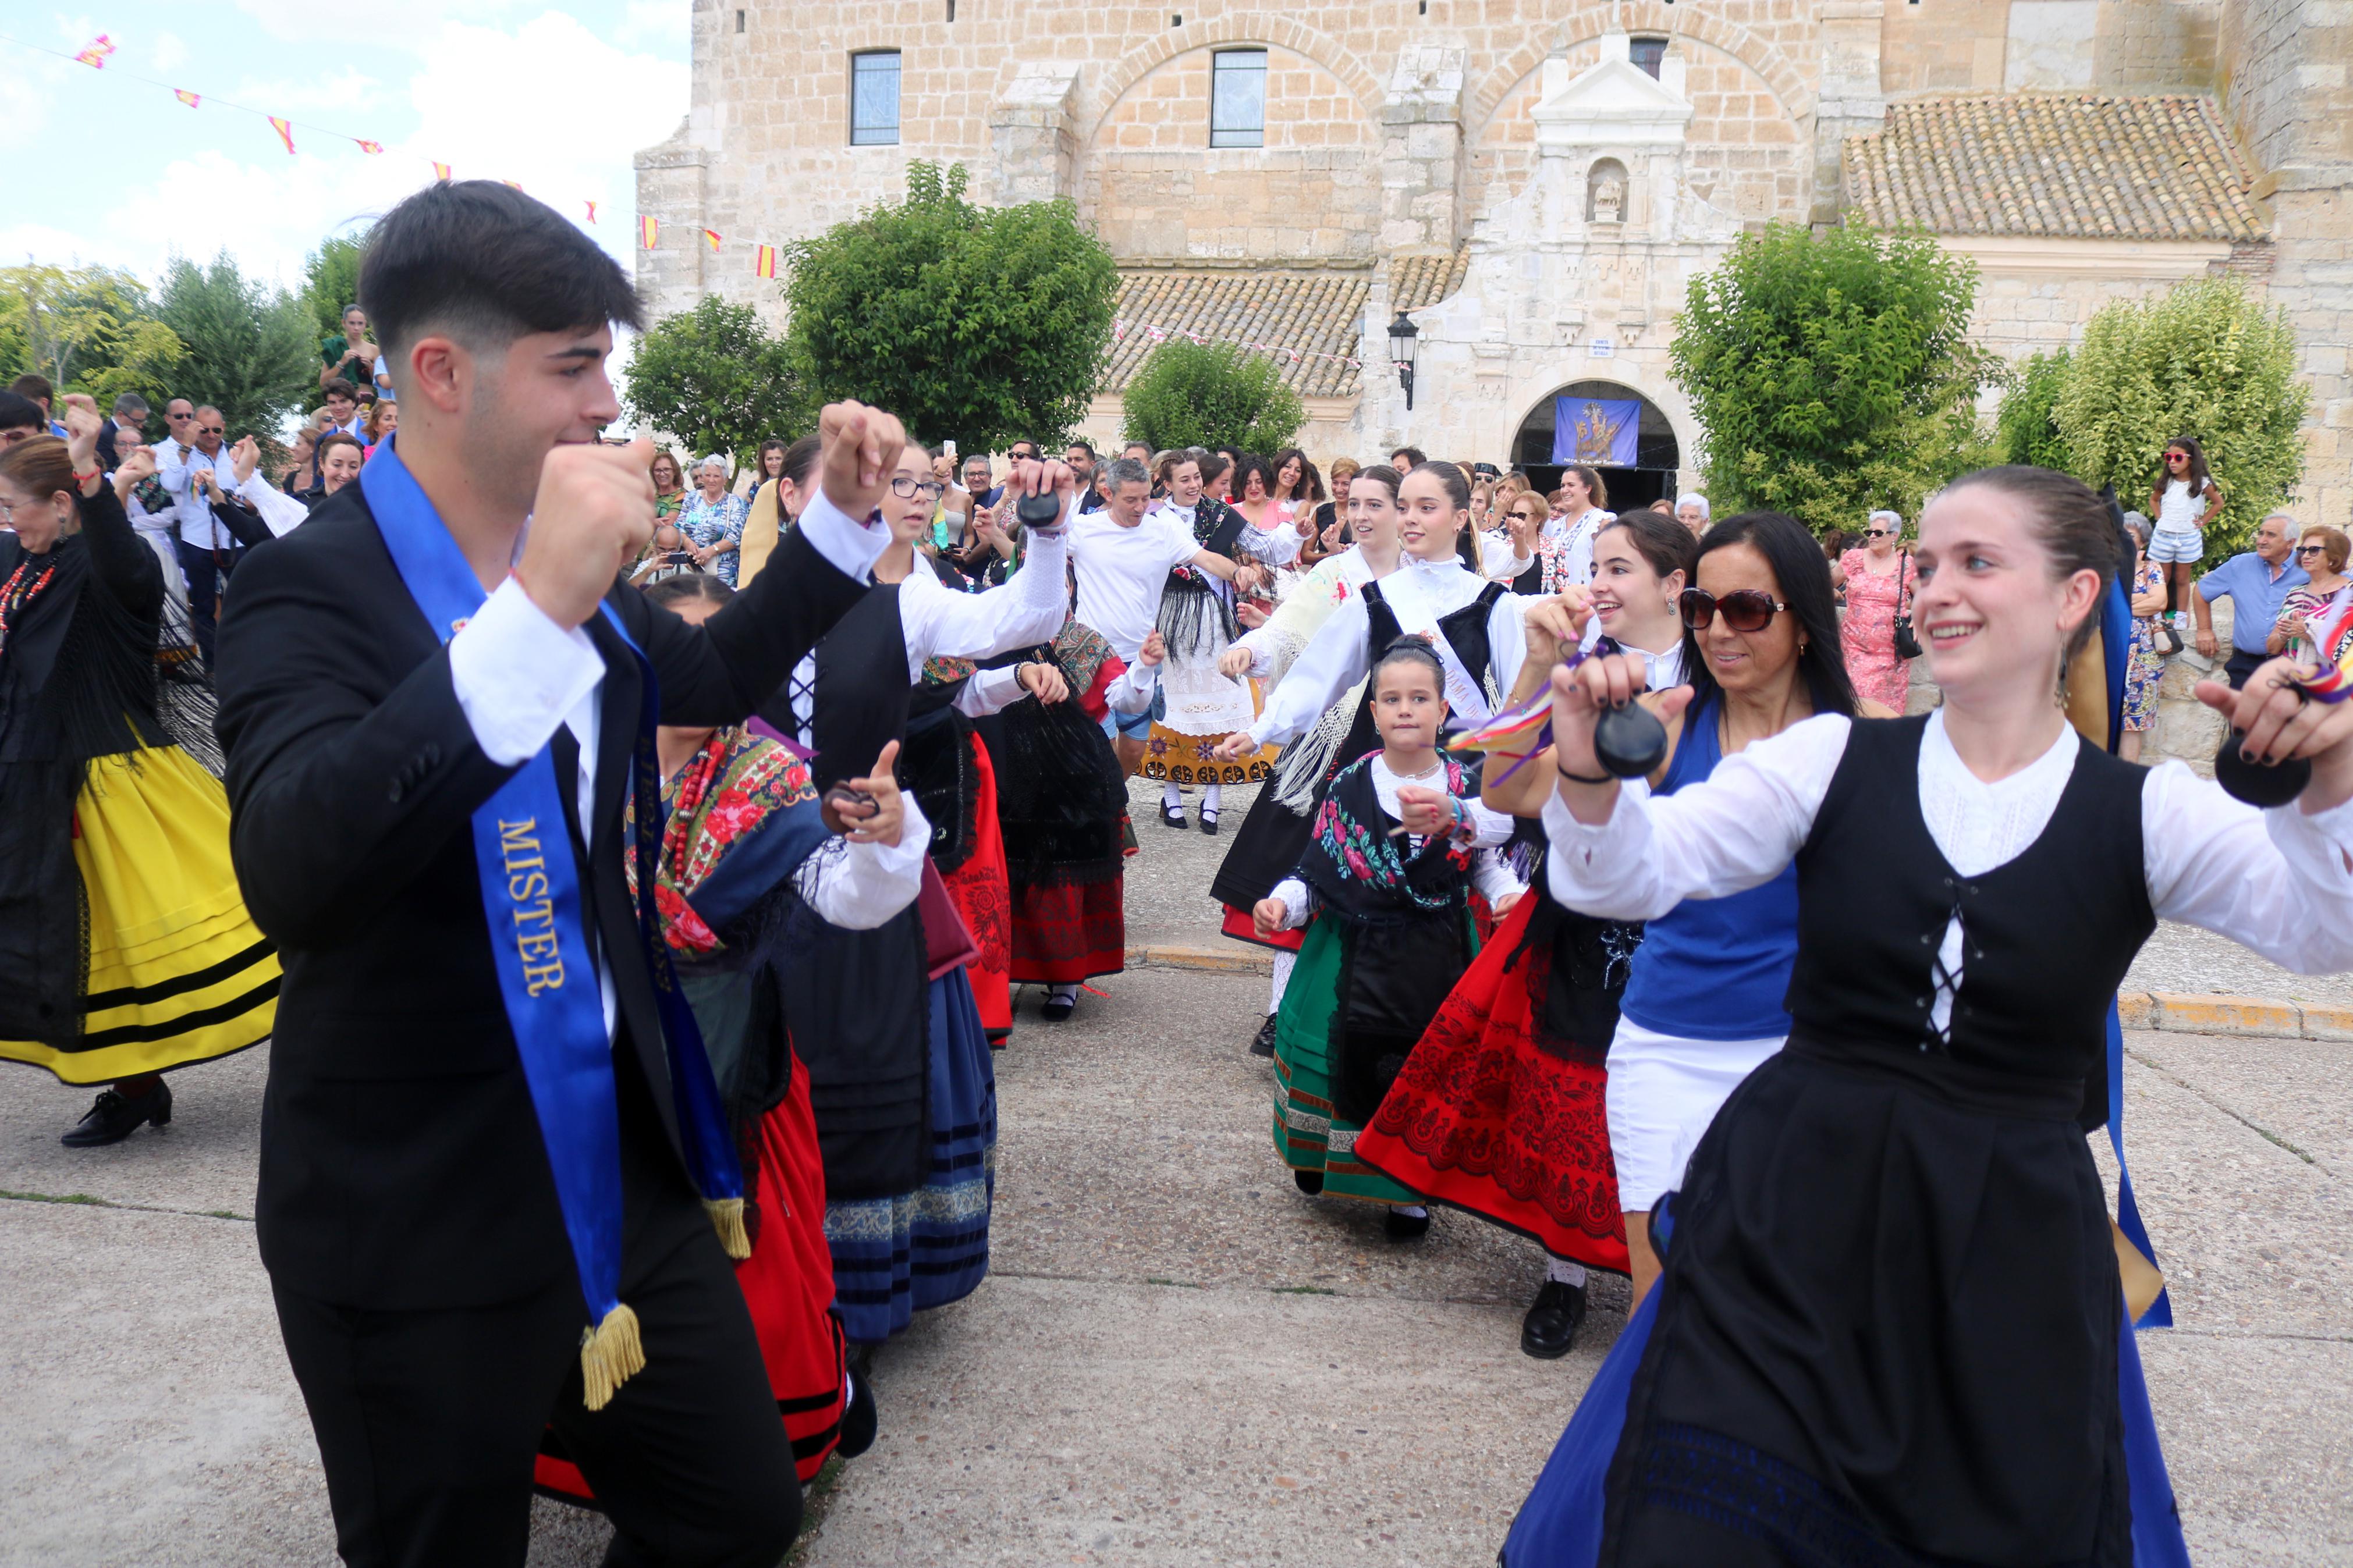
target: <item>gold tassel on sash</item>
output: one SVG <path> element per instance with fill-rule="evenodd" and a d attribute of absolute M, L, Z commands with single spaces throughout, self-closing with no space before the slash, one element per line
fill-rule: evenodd
<path fill-rule="evenodd" d="M 740 1262 L 749 1258 L 752 1249 L 744 1218 L 744 1200 L 739 1197 L 714 1200 L 706 1198 L 702 1203 L 713 1225 L 723 1249 L 730 1259 Z"/>
<path fill-rule="evenodd" d="M 2112 1217 L 2111 1227 L 2126 1300 L 2131 1321 L 2136 1323 L 2154 1304 L 2165 1287 L 2165 1279 L 2160 1270 L 2126 1237 Z"/>
<path fill-rule="evenodd" d="M 584 1331 L 581 1349 L 586 1407 L 592 1412 L 603 1409 L 626 1380 L 646 1365 L 638 1319 L 626 1304 L 617 1304 L 597 1326 Z"/>

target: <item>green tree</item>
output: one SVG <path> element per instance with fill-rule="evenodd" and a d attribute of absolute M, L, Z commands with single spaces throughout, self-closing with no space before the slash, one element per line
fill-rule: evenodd
<path fill-rule="evenodd" d="M 159 412 L 186 351 L 174 333 L 154 317 L 154 308 L 140 281 L 130 274 L 101 268 L 69 269 L 38 263 L 0 269 L 0 376 L 32 371 L 47 378 L 61 392 L 89 393 L 105 408 L 121 392 L 138 392 Z"/>
<path fill-rule="evenodd" d="M 2300 429 L 2308 407 L 2309 388 L 2296 374 L 2295 338 L 2284 310 L 2259 305 L 2236 279 L 2194 279 L 2147 300 L 2116 300 L 2102 308 L 2088 324 L 2052 415 L 2077 465 L 2073 471 L 2094 489 L 2111 482 L 2126 508 L 2146 510 L 2165 443 L 2186 436 L 2199 440 L 2226 496 L 2221 524 L 2205 529 L 2206 561 L 2213 564 L 2247 547 L 2260 518 L 2283 504 L 2302 476 L 2305 453 Z"/>
<path fill-rule="evenodd" d="M 301 302 L 312 323 L 313 334 L 321 340 L 343 334 L 342 317 L 344 307 L 357 300 L 359 267 L 365 251 L 367 234 L 364 229 L 357 234 L 330 237 L 306 258 Z"/>
<path fill-rule="evenodd" d="M 624 374 L 623 395 L 628 414 L 688 444 L 698 456 L 718 451 L 743 464 L 766 437 L 790 438 L 814 423 L 788 344 L 765 331 L 754 309 L 706 294 L 691 310 L 663 318 L 640 337 Z"/>
<path fill-rule="evenodd" d="M 2000 463 L 2035 466 L 2073 472 L 2073 457 L 2065 437 L 2052 420 L 2052 411 L 2066 384 L 2072 355 L 2063 348 L 2048 354 L 2037 353 L 2014 370 L 2012 381 L 2001 399 L 1996 419 L 1993 456 Z"/>
<path fill-rule="evenodd" d="M 1926 495 L 1984 458 L 1974 405 L 1978 386 L 1997 374 L 1991 360 L 1965 336 L 1977 285 L 1974 266 L 1924 236 L 1842 228 L 1814 234 L 1802 226 L 1776 224 L 1743 236 L 1715 271 L 1694 278 L 1670 353 L 1671 365 L 1704 429 L 1706 490 L 1720 511 L 1758 508 L 1784 510 L 1818 531 L 1857 525 L 1869 510 L 1884 506 L 1915 517 Z"/>
<path fill-rule="evenodd" d="M 792 311 L 790 339 L 814 395 L 822 402 L 852 396 L 898 413 L 919 440 L 957 439 L 969 450 L 987 451 L 1019 437 L 1054 444 L 1083 417 L 1104 364 L 1118 278 L 1110 250 L 1079 226 L 1074 206 L 1066 200 L 986 209 L 966 201 L 965 169 L 912 163 L 905 202 L 882 205 L 792 248 L 786 294 Z"/>
<path fill-rule="evenodd" d="M 225 251 L 204 268 L 181 256 L 170 261 L 158 300 L 157 315 L 188 349 L 187 362 L 174 390 L 176 395 L 220 408 L 233 440 L 246 432 L 270 438 L 285 416 L 307 406 L 317 392 L 316 350 L 310 316 L 297 298 L 246 277 Z"/>
<path fill-rule="evenodd" d="M 1129 441 L 1144 441 L 1155 449 L 1229 445 L 1246 452 L 1271 453 L 1292 445 L 1305 418 L 1302 399 L 1283 383 L 1273 361 L 1229 343 L 1199 344 L 1174 337 L 1153 351 L 1130 383 L 1124 398 L 1124 435 Z"/>

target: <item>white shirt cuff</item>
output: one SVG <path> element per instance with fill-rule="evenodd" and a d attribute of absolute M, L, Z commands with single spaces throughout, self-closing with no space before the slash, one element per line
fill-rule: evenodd
<path fill-rule="evenodd" d="M 561 628 L 531 600 L 519 583 L 511 577 L 498 587 L 448 645 L 453 688 L 479 745 L 492 762 L 508 767 L 526 762 L 546 745 L 567 713 L 593 691 L 605 672 L 603 661 L 585 630 Z"/>
<path fill-rule="evenodd" d="M 1019 700 L 1027 694 L 1019 681 L 1019 664 L 979 671 L 967 679 L 955 700 L 956 710 L 971 719 L 990 716 Z"/>
<path fill-rule="evenodd" d="M 813 855 L 814 876 L 804 882 L 800 889 L 823 921 L 843 930 L 876 930 L 913 903 L 920 893 L 923 864 L 931 838 L 931 826 L 911 791 L 901 795 L 905 814 L 897 845 L 852 842 L 843 846 L 844 853 Z"/>
<path fill-rule="evenodd" d="M 1105 688 L 1106 706 L 1114 711 L 1132 715 L 1148 710 L 1158 682 L 1158 667 L 1131 664 L 1119 679 Z"/>
<path fill-rule="evenodd" d="M 824 559 L 858 583 L 865 584 L 875 562 L 891 541 L 890 529 L 877 517 L 869 522 L 852 519 L 827 497 L 820 485 L 800 514 L 797 525 Z"/>
<path fill-rule="evenodd" d="M 1291 930 L 1303 926 L 1314 910 L 1314 900 L 1312 892 L 1301 879 L 1287 878 L 1268 895 L 1285 903 L 1285 916 L 1279 929 Z"/>

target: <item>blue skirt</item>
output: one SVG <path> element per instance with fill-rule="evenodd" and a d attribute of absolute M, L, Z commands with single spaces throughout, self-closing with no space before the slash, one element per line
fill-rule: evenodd
<path fill-rule="evenodd" d="M 1589 1386 L 1517 1517 L 1498 1559 L 1498 1568 L 1595 1568 L 1599 1560 L 1607 1503 L 1605 1483 L 1620 1446 L 1636 1373 L 1648 1344 L 1662 1292 L 1655 1287 L 1630 1320 Z M 2131 1322 L 2120 1298 L 2119 1313 L 2124 1318 L 2117 1355 L 2118 1390 L 2126 1477 L 2131 1502 L 2133 1568 L 2189 1568 L 2189 1561 L 2152 1415 Z M 1660 1241 L 1672 1245 L 1672 1193 L 1656 1229 Z M 1793 1563 L 1814 1560 L 1794 1548 L 1784 1554 Z"/>
<path fill-rule="evenodd" d="M 933 1140 L 932 1171 L 925 1185 L 898 1197 L 828 1202 L 825 1228 L 834 1269 L 837 1306 L 849 1341 L 861 1343 L 881 1342 L 909 1325 L 914 1311 L 949 1304 L 971 1293 L 987 1275 L 997 1125 L 993 1072 L 987 1043 L 966 973 L 960 966 L 930 984 L 929 1104 Z"/>

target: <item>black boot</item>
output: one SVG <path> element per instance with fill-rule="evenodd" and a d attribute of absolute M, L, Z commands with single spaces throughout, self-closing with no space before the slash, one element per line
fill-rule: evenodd
<path fill-rule="evenodd" d="M 1278 1014 L 1270 1013 L 1250 1046 L 1250 1055 L 1269 1058 L 1275 1053 Z"/>
<path fill-rule="evenodd" d="M 1385 1221 L 1385 1234 L 1388 1239 L 1394 1242 L 1416 1240 L 1425 1236 L 1430 1227 L 1431 1218 L 1427 1209 L 1419 1215 L 1407 1215 L 1393 1207 L 1387 1211 Z"/>
<path fill-rule="evenodd" d="M 841 1419 L 837 1454 L 844 1459 L 858 1458 L 871 1447 L 878 1431 L 879 1416 L 871 1388 L 867 1376 L 845 1366 L 845 1380 L 849 1387 Z"/>
<path fill-rule="evenodd" d="M 1523 1321 L 1522 1349 L 1527 1355 L 1540 1359 L 1558 1359 L 1570 1350 L 1588 1310 L 1586 1287 L 1547 1279 Z"/>
<path fill-rule="evenodd" d="M 168 1087 L 159 1076 L 148 1080 L 150 1086 L 129 1095 L 111 1088 L 100 1092 L 91 1110 L 60 1140 L 68 1147 L 96 1147 L 118 1142 L 143 1125 L 151 1122 L 160 1129 L 171 1120 L 172 1096 Z"/>
<path fill-rule="evenodd" d="M 1294 1185 L 1303 1194 L 1310 1196 L 1320 1195 L 1324 1189 L 1324 1179 L 1322 1172 L 1293 1168 Z"/>

